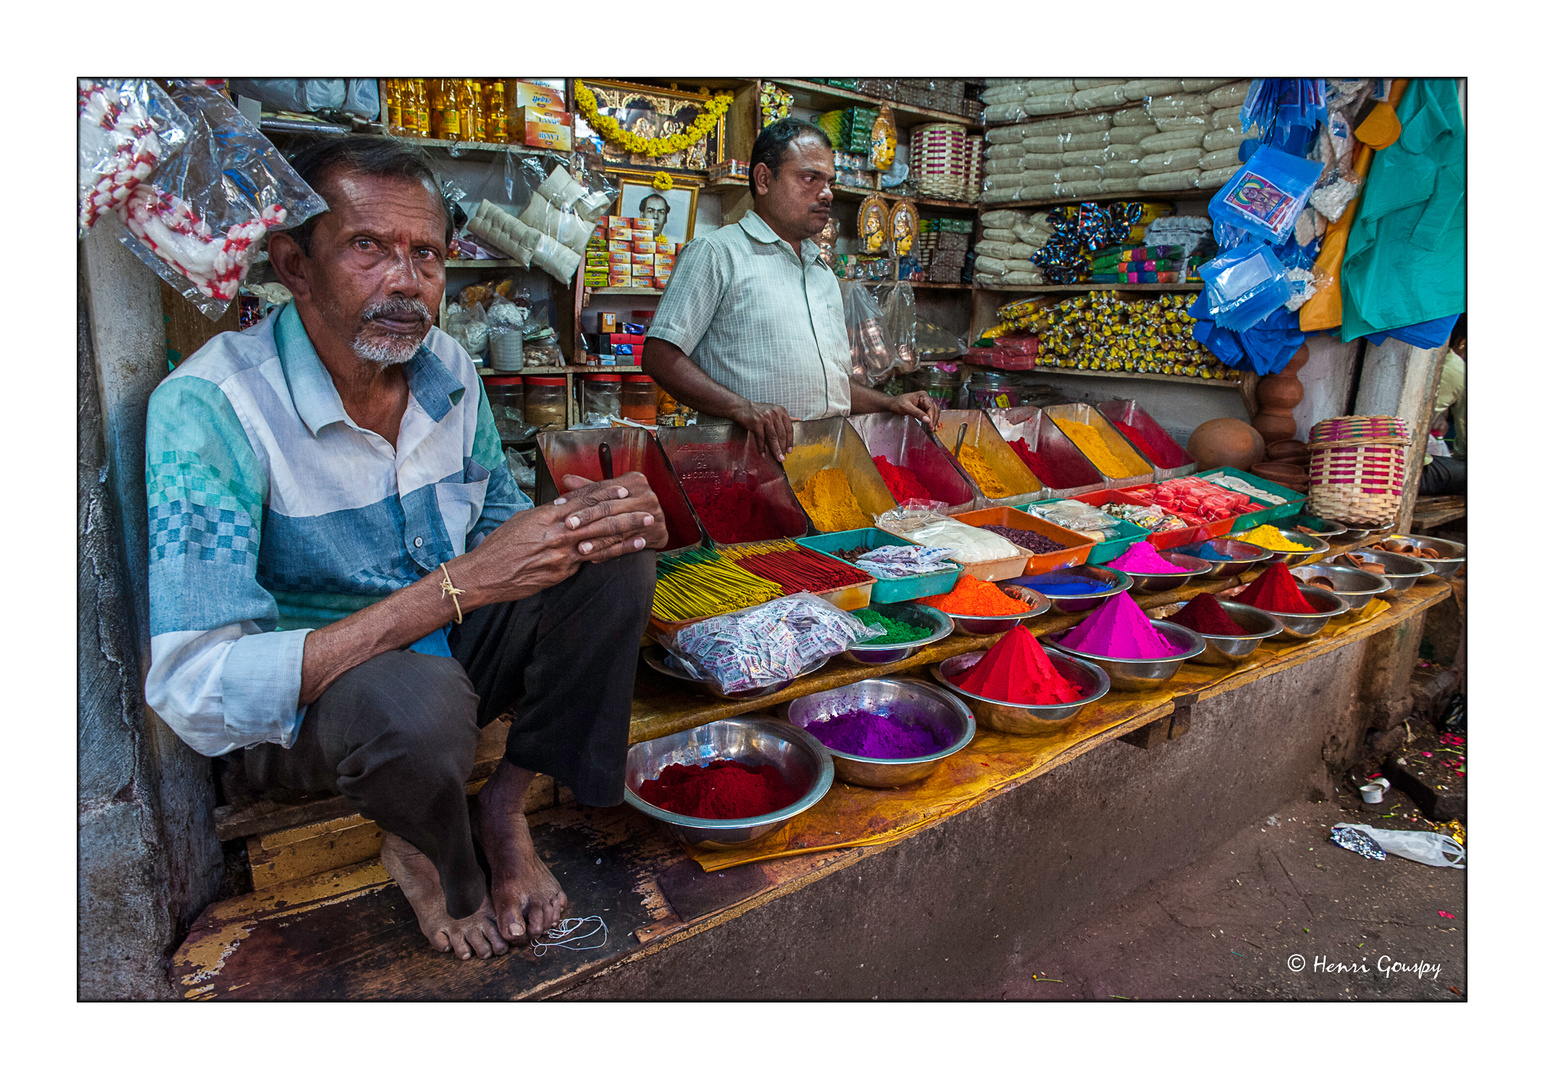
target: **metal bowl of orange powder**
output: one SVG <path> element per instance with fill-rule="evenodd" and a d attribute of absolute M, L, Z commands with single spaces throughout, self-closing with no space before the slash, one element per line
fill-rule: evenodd
<path fill-rule="evenodd" d="M 1014 613 L 985 615 L 951 610 L 948 605 L 954 593 L 922 599 L 916 602 L 938 609 L 951 617 L 957 630 L 974 635 L 991 635 L 1005 632 L 1018 623 L 1045 613 L 1052 607 L 1048 597 L 1030 588 L 1002 583 L 979 583 L 966 585 L 966 589 L 974 589 L 978 585 L 997 590 L 1009 597 L 1030 606 L 1026 611 Z M 977 581 L 964 573 L 957 582 L 956 591 L 962 591 L 962 583 Z"/>

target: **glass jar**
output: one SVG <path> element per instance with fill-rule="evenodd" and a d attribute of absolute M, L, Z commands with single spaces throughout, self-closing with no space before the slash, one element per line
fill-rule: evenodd
<path fill-rule="evenodd" d="M 656 387 L 650 376 L 640 374 L 627 374 L 622 377 L 620 405 L 621 417 L 649 424 L 656 424 L 657 414 Z"/>
<path fill-rule="evenodd" d="M 938 401 L 942 409 L 953 409 L 957 407 L 957 396 L 965 378 L 959 370 L 946 370 L 936 366 L 920 366 L 917 370 L 908 374 L 904 380 L 907 391 L 923 390 Z"/>
<path fill-rule="evenodd" d="M 484 377 L 483 383 L 496 428 L 502 440 L 513 441 L 528 431 L 524 413 L 524 389 L 521 378 L 516 376 Z"/>
<path fill-rule="evenodd" d="M 618 418 L 620 413 L 621 375 L 616 373 L 596 373 L 583 375 L 583 418 L 586 423 Z"/>
<path fill-rule="evenodd" d="M 978 371 L 971 375 L 967 384 L 967 389 L 970 407 L 981 409 L 1014 407 L 1020 403 L 1019 395 L 1005 374 L 992 371 Z"/>
<path fill-rule="evenodd" d="M 525 376 L 524 381 L 524 418 L 527 424 L 539 430 L 561 430 L 567 428 L 567 399 L 566 380 L 561 376 Z"/>

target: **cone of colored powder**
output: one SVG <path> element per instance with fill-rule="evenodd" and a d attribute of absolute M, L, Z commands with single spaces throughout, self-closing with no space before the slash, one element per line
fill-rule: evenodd
<path fill-rule="evenodd" d="M 884 455 L 873 458 L 874 463 L 889 491 L 898 504 L 904 504 L 909 500 L 934 501 L 932 496 L 915 471 L 904 466 L 892 465 Z"/>
<path fill-rule="evenodd" d="M 1030 606 L 1004 592 L 995 585 L 981 581 L 968 574 L 961 574 L 950 593 L 922 598 L 917 601 L 954 615 L 973 616 L 997 616 L 1019 614 L 1030 610 Z"/>
<path fill-rule="evenodd" d="M 1238 636 L 1246 634 L 1245 629 L 1232 619 L 1212 593 L 1202 593 L 1167 619 L 1202 634 L 1221 636 Z"/>
<path fill-rule="evenodd" d="M 1146 541 L 1136 541 L 1118 558 L 1109 563 L 1110 567 L 1129 573 L 1146 574 L 1159 574 L 1192 573 L 1192 569 L 1169 562 L 1160 556 L 1152 544 Z"/>
<path fill-rule="evenodd" d="M 1093 655 L 1121 659 L 1161 659 L 1171 657 L 1184 650 L 1167 640 L 1153 626 L 1141 608 L 1124 592 L 1107 600 L 1090 616 L 1063 637 L 1059 643 L 1068 648 Z"/>
<path fill-rule="evenodd" d="M 1299 583 L 1288 571 L 1284 563 L 1274 563 L 1242 592 L 1237 596 L 1236 601 L 1271 612 L 1291 614 L 1319 614 L 1318 610 L 1304 597 Z"/>
<path fill-rule="evenodd" d="M 1084 692 L 1057 671 L 1033 634 L 1024 625 L 1017 625 L 1009 631 L 971 668 L 955 681 L 965 691 L 993 700 L 1028 705 L 1050 705 L 1071 703 L 1082 698 Z"/>
<path fill-rule="evenodd" d="M 1275 551 L 1306 551 L 1313 550 L 1311 545 L 1300 544 L 1288 539 L 1277 527 L 1267 524 L 1262 524 L 1246 532 L 1237 534 L 1233 538 Z"/>

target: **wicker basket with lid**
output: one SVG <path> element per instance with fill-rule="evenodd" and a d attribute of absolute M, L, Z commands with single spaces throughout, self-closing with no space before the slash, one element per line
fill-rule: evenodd
<path fill-rule="evenodd" d="M 1405 480 L 1406 457 L 1412 440 L 1406 421 L 1394 416 L 1341 416 L 1319 422 L 1311 429 L 1307 513 L 1357 526 L 1380 526 L 1393 523 L 1399 511 Z"/>

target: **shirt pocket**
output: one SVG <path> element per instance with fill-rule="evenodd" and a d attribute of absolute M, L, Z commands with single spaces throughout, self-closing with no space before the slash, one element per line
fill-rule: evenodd
<path fill-rule="evenodd" d="M 478 462 L 468 459 L 462 477 L 457 481 L 446 481 L 435 484 L 436 501 L 449 542 L 457 555 L 465 553 L 467 535 L 481 514 L 491 473 Z"/>

